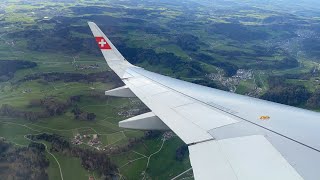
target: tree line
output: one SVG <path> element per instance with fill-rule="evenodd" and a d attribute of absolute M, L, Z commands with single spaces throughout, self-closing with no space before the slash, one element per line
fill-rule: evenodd
<path fill-rule="evenodd" d="M 41 118 L 46 118 L 59 115 L 62 115 L 70 105 L 70 101 L 64 102 L 62 102 L 55 99 L 51 97 L 45 97 L 47 98 L 40 99 L 36 99 L 30 100 L 29 105 L 29 107 L 40 107 L 44 110 L 40 111 L 33 111 L 23 110 L 8 104 L 3 104 L 0 108 L 0 116 L 4 116 L 18 118 L 23 118 L 27 120 L 33 121 L 37 120 Z"/>
<path fill-rule="evenodd" d="M 268 82 L 268 83 L 270 87 L 268 91 L 260 97 L 263 99 L 283 104 L 295 106 L 304 106 L 308 108 L 315 109 L 319 109 L 320 107 L 320 89 L 318 89 L 314 92 L 313 93 L 308 90 L 305 86 L 288 83 L 287 83 L 285 78 L 283 77 L 277 77 L 272 76 L 274 77 L 269 77 Z"/>
<path fill-rule="evenodd" d="M 12 106 L 8 104 L 2 104 L 2 105 L 0 108 L 0 116 L 4 116 L 18 118 L 22 118 L 30 121 L 34 121 L 40 118 L 44 118 L 49 117 L 49 114 L 44 111 L 38 112 L 29 111 L 23 110 L 20 109 Z"/>
<path fill-rule="evenodd" d="M 243 68 L 249 69 L 247 68 L 259 69 L 263 69 L 263 70 L 267 69 L 274 70 L 274 69 L 278 70 L 282 70 L 294 68 L 299 67 L 300 64 L 297 59 L 291 56 L 287 56 L 281 60 L 267 60 L 257 59 L 255 63 L 249 64 L 244 65 Z"/>
<path fill-rule="evenodd" d="M 43 111 L 33 111 L 23 110 L 8 104 L 3 104 L 0 108 L 0 116 L 4 116 L 18 118 L 23 118 L 30 121 L 35 121 L 41 118 L 45 118 L 62 115 L 63 114 L 72 106 L 76 106 L 76 102 L 80 102 L 80 97 L 79 95 L 75 95 L 70 97 L 64 102 L 58 100 L 52 97 L 46 97 L 42 99 L 34 99 L 30 100 L 28 107 L 32 108 L 36 107 L 40 107 Z M 94 113 L 82 112 L 81 110 L 81 113 L 76 115 L 82 115 L 80 119 L 89 120 L 94 120 L 96 115 Z"/>
<path fill-rule="evenodd" d="M 81 110 L 78 106 L 74 106 L 74 108 L 70 111 L 74 114 L 74 118 L 78 120 L 86 120 L 91 121 L 95 120 L 96 116 L 94 113 L 84 112 L 86 111 Z"/>
<path fill-rule="evenodd" d="M 19 60 L 0 60 L 0 82 L 9 80 L 9 79 L 13 78 L 14 74 L 17 70 L 23 69 L 32 68 L 37 66 L 37 63 L 29 61 Z"/>
<path fill-rule="evenodd" d="M 117 87 L 123 85 L 123 83 L 116 74 L 112 71 L 102 71 L 104 72 L 99 72 L 86 74 L 78 73 L 65 73 L 57 72 L 41 73 L 37 73 L 29 75 L 27 75 L 22 79 L 18 82 L 23 82 L 27 81 L 36 80 L 40 79 L 46 82 L 54 82 L 58 81 L 71 82 L 83 82 L 87 83 L 92 82 L 101 82 L 105 83 L 112 82 L 116 83 Z"/>
<path fill-rule="evenodd" d="M 186 154 L 187 156 L 189 152 L 188 149 L 188 145 L 184 144 L 180 146 L 176 149 L 176 153 L 175 156 L 176 160 L 181 161 L 186 157 Z"/>

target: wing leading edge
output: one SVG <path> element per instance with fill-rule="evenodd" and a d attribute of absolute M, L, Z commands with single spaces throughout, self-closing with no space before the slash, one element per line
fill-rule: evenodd
<path fill-rule="evenodd" d="M 256 179 L 319 179 L 320 173 L 316 169 L 320 164 L 320 144 L 314 133 L 320 130 L 319 113 L 303 110 L 230 93 L 193 84 L 156 74 L 130 64 L 121 54 L 95 23 L 89 22 L 90 27 L 101 51 L 109 66 L 122 80 L 127 86 L 105 92 L 108 95 L 127 97 L 138 97 L 152 112 L 120 122 L 120 126 L 137 129 L 165 129 L 169 128 L 177 134 L 189 147 L 191 164 L 196 179 L 241 179 L 245 180 Z M 264 119 L 260 117 L 269 117 Z"/>

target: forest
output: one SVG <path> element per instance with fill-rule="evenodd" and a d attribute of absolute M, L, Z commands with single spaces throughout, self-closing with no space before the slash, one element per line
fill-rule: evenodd
<path fill-rule="evenodd" d="M 0 179 L 5 179 L 26 180 L 24 179 L 33 180 L 45 180 L 49 179 L 46 169 L 49 165 L 49 162 L 46 157 L 45 152 L 45 147 L 41 144 L 36 143 L 32 143 L 27 147 L 16 147 L 2 139 L 0 139 Z"/>
<path fill-rule="evenodd" d="M 239 23 L 216 23 L 218 24 L 213 24 L 208 30 L 209 32 L 214 33 L 221 34 L 231 39 L 244 42 L 247 41 L 260 40 L 264 40 L 268 38 L 269 38 L 270 35 L 264 31 L 259 31 L 259 27 L 251 26 L 246 26 Z"/>
<path fill-rule="evenodd" d="M 130 48 L 122 46 L 119 47 L 119 48 L 125 57 L 130 57 L 130 62 L 134 64 L 145 63 L 147 63 L 152 66 L 155 67 L 155 66 L 165 68 L 170 70 L 173 72 L 177 72 L 177 74 L 184 74 L 187 76 L 192 77 L 203 76 L 205 75 L 205 71 L 200 65 L 200 64 L 194 61 L 188 61 L 188 62 L 183 60 L 179 57 L 172 53 L 156 53 L 154 50 L 150 49 L 134 48 Z"/>

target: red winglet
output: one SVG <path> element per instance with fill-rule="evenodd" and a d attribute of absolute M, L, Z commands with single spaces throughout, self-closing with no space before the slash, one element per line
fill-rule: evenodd
<path fill-rule="evenodd" d="M 96 40 L 100 49 L 111 49 L 110 45 L 108 44 L 106 40 L 102 37 L 95 37 Z"/>

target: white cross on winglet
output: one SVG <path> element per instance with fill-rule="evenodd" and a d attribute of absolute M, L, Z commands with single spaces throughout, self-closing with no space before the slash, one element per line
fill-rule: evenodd
<path fill-rule="evenodd" d="M 98 43 L 102 46 L 100 47 L 104 47 L 105 43 L 106 44 L 108 43 L 103 40 L 105 39 L 100 39 L 102 40 Z"/>

